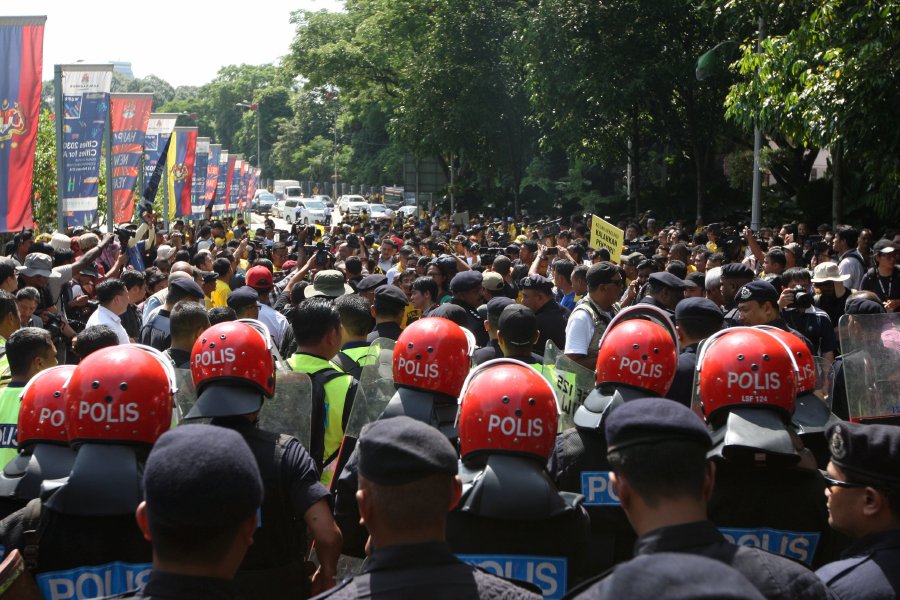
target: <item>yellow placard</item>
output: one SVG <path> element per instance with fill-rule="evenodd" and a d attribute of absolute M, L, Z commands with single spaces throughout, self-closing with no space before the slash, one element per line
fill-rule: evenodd
<path fill-rule="evenodd" d="M 591 222 L 590 245 L 593 249 L 605 248 L 609 250 L 611 256 L 610 260 L 615 264 L 619 263 L 624 242 L 624 231 L 609 223 L 596 215 L 591 215 Z"/>

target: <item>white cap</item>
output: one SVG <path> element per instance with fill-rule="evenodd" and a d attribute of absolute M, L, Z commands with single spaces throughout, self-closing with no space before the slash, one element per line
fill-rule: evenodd
<path fill-rule="evenodd" d="M 49 243 L 51 247 L 58 251 L 61 250 L 67 250 L 71 248 L 71 239 L 67 236 L 61 233 L 53 233 L 51 239 Z"/>
<path fill-rule="evenodd" d="M 160 245 L 157 249 L 157 259 L 161 259 L 166 260 L 170 259 L 175 253 L 175 248 L 169 245 Z"/>

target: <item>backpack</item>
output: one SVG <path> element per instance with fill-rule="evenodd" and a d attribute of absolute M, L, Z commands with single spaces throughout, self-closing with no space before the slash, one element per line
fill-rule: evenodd
<path fill-rule="evenodd" d="M 325 398 L 326 394 L 325 385 L 336 378 L 348 374 L 331 367 L 326 367 L 310 375 L 312 390 L 311 398 L 312 404 L 312 423 L 324 423 L 326 418 Z M 309 450 L 310 454 L 320 467 L 328 466 L 338 456 L 339 448 L 328 457 L 324 457 L 324 427 L 320 438 L 317 427 L 313 427 Z M 343 409 L 342 418 L 342 429 L 346 427 L 349 417 L 358 384 L 358 380 L 354 377 L 348 390 Z"/>
<path fill-rule="evenodd" d="M 340 368 L 345 373 L 351 375 L 354 379 L 359 380 L 362 372 L 362 365 L 344 352 L 340 351 L 336 355 L 333 360 Z"/>

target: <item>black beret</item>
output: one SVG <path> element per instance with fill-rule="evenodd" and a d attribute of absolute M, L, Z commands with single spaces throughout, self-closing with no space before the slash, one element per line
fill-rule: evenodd
<path fill-rule="evenodd" d="M 881 425 L 844 422 L 832 426 L 827 433 L 832 463 L 841 468 L 850 481 L 875 485 L 900 486 L 900 428 L 895 425 Z"/>
<path fill-rule="evenodd" d="M 458 471 L 458 459 L 455 449 L 446 437 L 435 428 L 405 415 L 376 421 L 363 428 L 358 441 L 359 457 L 359 475 L 379 485 L 401 485 L 413 482 L 432 475 L 456 475 Z"/>
<path fill-rule="evenodd" d="M 448 303 L 445 303 L 440 305 L 428 314 L 428 316 L 445 318 L 456 323 L 464 328 L 468 326 L 468 314 L 465 309 L 457 305 Z"/>
<path fill-rule="evenodd" d="M 649 274 L 649 280 L 655 284 L 674 289 L 684 289 L 688 287 L 688 285 L 684 280 L 673 274 L 666 271 Z"/>
<path fill-rule="evenodd" d="M 705 289 L 705 274 L 699 271 L 697 272 L 689 273 L 685 279 L 685 281 L 689 287 L 696 287 L 701 289 Z"/>
<path fill-rule="evenodd" d="M 488 317 L 493 317 L 498 318 L 505 308 L 516 303 L 513 299 L 504 296 L 500 296 L 491 299 L 486 305 Z"/>
<path fill-rule="evenodd" d="M 602 261 L 592 265 L 588 270 L 586 278 L 589 287 L 593 288 L 601 284 L 608 284 L 615 278 L 620 277 L 618 267 L 612 263 L 607 261 Z"/>
<path fill-rule="evenodd" d="M 605 429 L 609 452 L 636 444 L 654 443 L 667 440 L 693 441 L 707 448 L 712 447 L 712 440 L 706 427 L 699 417 L 691 410 L 678 402 L 663 398 L 646 398 L 628 401 L 612 412 L 606 420 Z"/>
<path fill-rule="evenodd" d="M 535 290 L 542 292 L 546 294 L 551 294 L 554 286 L 552 280 L 537 274 L 531 274 L 521 279 L 519 283 L 520 289 Z"/>
<path fill-rule="evenodd" d="M 387 284 L 387 276 L 380 274 L 372 274 L 374 275 L 369 275 L 361 279 L 357 284 L 357 291 L 360 292 L 371 290 Z"/>
<path fill-rule="evenodd" d="M 771 302 L 777 306 L 779 294 L 775 287 L 769 282 L 762 280 L 755 280 L 746 284 L 739 289 L 735 295 L 735 299 L 738 303 L 750 301 L 756 301 L 760 303 L 767 302 Z"/>
<path fill-rule="evenodd" d="M 608 575 L 576 597 L 593 600 L 618 600 L 622 598 L 663 598 L 667 600 L 760 600 L 764 597 L 750 581 L 736 569 L 721 561 L 699 555 L 682 552 L 660 552 L 640 556 L 619 565 Z"/>
<path fill-rule="evenodd" d="M 721 267 L 721 278 L 726 279 L 744 279 L 751 280 L 755 278 L 755 273 L 751 268 L 741 263 L 729 263 Z"/>
<path fill-rule="evenodd" d="M 236 524 L 254 514 L 260 508 L 263 497 L 263 485 L 255 457 L 242 437 L 233 430 L 216 426 L 195 424 L 179 426 L 166 432 L 157 440 L 147 459 L 143 476 L 145 495 L 149 513 L 154 520 L 170 526 L 221 528 Z"/>
<path fill-rule="evenodd" d="M 712 301 L 706 298 L 698 297 L 684 299 L 678 303 L 675 309 L 675 321 L 692 320 L 723 323 L 724 316 L 720 308 Z"/>
<path fill-rule="evenodd" d="M 450 282 L 450 290 L 452 293 L 469 291 L 483 286 L 483 276 L 479 271 L 469 271 L 463 271 L 455 275 Z"/>
<path fill-rule="evenodd" d="M 870 314 L 882 314 L 886 313 L 886 310 L 882 304 L 866 298 L 852 298 L 846 302 L 845 309 L 845 314 L 851 315 Z"/>
<path fill-rule="evenodd" d="M 375 306 L 378 307 L 383 304 L 387 304 L 402 307 L 408 305 L 409 301 L 405 293 L 398 287 L 394 285 L 384 285 L 376 289 L 375 294 Z"/>
<path fill-rule="evenodd" d="M 505 308 L 500 316 L 498 323 L 498 330 L 503 337 L 505 342 L 515 346 L 526 346 L 535 343 L 535 335 L 538 329 L 536 317 L 533 311 L 527 307 L 519 304 L 513 304 Z"/>
<path fill-rule="evenodd" d="M 192 278 L 186 277 L 179 277 L 172 280 L 168 284 L 170 288 L 174 288 L 186 294 L 191 297 L 198 299 L 204 298 L 204 293 L 202 289 Z"/>
<path fill-rule="evenodd" d="M 255 304 L 257 303 L 259 295 L 256 289 L 248 286 L 243 286 L 229 293 L 227 297 L 227 305 L 236 311 Z"/>

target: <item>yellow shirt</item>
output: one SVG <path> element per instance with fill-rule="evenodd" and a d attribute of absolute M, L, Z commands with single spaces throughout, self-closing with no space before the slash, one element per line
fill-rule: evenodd
<path fill-rule="evenodd" d="M 220 279 L 216 281 L 216 287 L 211 296 L 211 307 L 227 306 L 227 297 L 231 290 L 230 286 L 225 282 Z"/>

